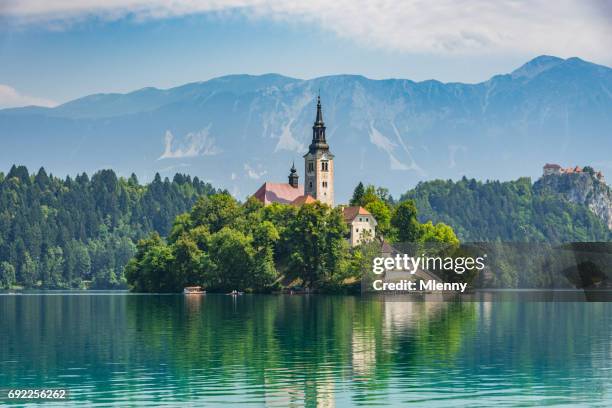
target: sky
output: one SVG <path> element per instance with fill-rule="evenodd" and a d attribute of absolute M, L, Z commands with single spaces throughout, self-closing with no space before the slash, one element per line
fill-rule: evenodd
<path fill-rule="evenodd" d="M 53 106 L 85 95 L 101 92 L 126 92 L 149 86 L 166 88 L 229 74 L 260 74 L 272 72 L 305 79 L 334 74 L 361 74 L 373 79 L 406 78 L 416 80 L 436 79 L 445 82 L 482 82 L 496 74 L 509 72 L 538 55 L 575 56 L 604 65 L 612 66 L 612 2 L 605 0 L 569 1 L 523 0 L 431 0 L 353 0 L 289 2 L 274 0 L 79 0 L 0 0 L 0 108 L 29 105 Z"/>

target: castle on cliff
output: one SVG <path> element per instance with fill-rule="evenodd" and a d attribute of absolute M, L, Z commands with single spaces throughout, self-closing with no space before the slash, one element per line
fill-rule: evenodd
<path fill-rule="evenodd" d="M 571 167 L 564 168 L 557 164 L 546 163 L 543 167 L 543 176 L 556 175 L 566 174 L 585 173 L 589 173 L 599 181 L 605 184 L 605 179 L 603 174 L 601 171 L 597 171 L 587 166 L 583 168 L 579 166 Z"/>

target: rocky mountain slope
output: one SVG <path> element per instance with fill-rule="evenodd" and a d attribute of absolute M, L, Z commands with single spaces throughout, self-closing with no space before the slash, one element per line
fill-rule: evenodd
<path fill-rule="evenodd" d="M 583 173 L 576 173 L 544 176 L 534 184 L 534 191 L 545 194 L 550 193 L 559 195 L 570 202 L 588 207 L 591 211 L 607 224 L 608 228 L 612 230 L 612 189 L 604 182 L 600 181 L 589 173 L 581 172 Z"/>
<path fill-rule="evenodd" d="M 506 180 L 522 176 L 537 176 L 543 163 L 553 161 L 610 164 L 609 153 L 612 147 L 612 69 L 575 58 L 563 59 L 542 55 L 510 73 L 496 76 L 478 84 L 444 83 L 433 80 L 418 82 L 405 79 L 374 80 L 355 75 L 337 75 L 305 80 L 273 74 L 258 76 L 234 75 L 167 89 L 148 88 L 125 94 L 100 94 L 87 96 L 53 108 L 28 107 L 0 110 L 0 168 L 6 172 L 13 163 L 25 164 L 33 170 L 43 166 L 58 176 L 110 167 L 126 177 L 134 171 L 140 180 L 147 181 L 157 172 L 170 178 L 177 171 L 197 176 L 242 198 L 254 192 L 263 181 L 285 181 L 292 161 L 299 165 L 310 138 L 317 94 L 320 90 L 330 146 L 336 157 L 336 202 L 346 201 L 358 181 L 386 186 L 396 196 L 423 180 L 469 177 Z"/>

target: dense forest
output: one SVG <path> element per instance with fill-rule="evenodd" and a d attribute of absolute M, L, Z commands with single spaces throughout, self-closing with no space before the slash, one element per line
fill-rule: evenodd
<path fill-rule="evenodd" d="M 400 200 L 414 200 L 419 211 L 419 219 L 445 223 L 452 227 L 462 242 L 545 242 L 552 243 L 571 242 L 608 241 L 612 240 L 612 234 L 607 225 L 585 206 L 571 203 L 561 196 L 548 191 L 535 189 L 529 178 L 521 178 L 515 181 L 502 182 L 496 181 L 483 182 L 464 178 L 456 182 L 439 180 L 420 183 L 412 190 L 403 195 Z"/>
<path fill-rule="evenodd" d="M 58 288 L 117 288 L 126 286 L 122 270 L 135 251 L 137 241 L 153 232 L 166 236 L 176 216 L 191 208 L 199 196 L 219 192 L 209 184 L 182 174 L 176 174 L 172 181 L 157 174 L 151 184 L 141 185 L 134 174 L 127 179 L 118 176 L 111 170 L 102 170 L 89 177 L 85 174 L 62 179 L 48 175 L 43 168 L 32 176 L 24 166 L 13 166 L 6 175 L 0 173 L 0 287 L 8 287 L 16 284 L 25 287 Z"/>
<path fill-rule="evenodd" d="M 101 170 L 90 177 L 85 174 L 63 179 L 48 175 L 43 168 L 31 175 L 24 166 L 13 166 L 7 174 L 0 173 L 0 288 L 20 286 L 27 288 L 131 288 L 138 291 L 161 292 L 178 291 L 186 284 L 201 284 L 212 290 L 246 289 L 256 291 L 272 290 L 291 279 L 311 288 L 337 290 L 348 282 L 356 282 L 369 265 L 368 260 L 376 248 L 349 248 L 346 241 L 347 229 L 340 210 L 317 204 L 301 206 L 275 205 L 264 207 L 255 200 L 240 202 L 196 178 L 177 173 L 171 181 L 156 174 L 152 183 L 141 185 L 133 174 L 130 178 L 119 177 L 111 170 Z M 456 182 L 440 180 L 422 183 L 395 202 L 386 189 L 358 184 L 349 204 L 364 206 L 378 221 L 376 234 L 387 242 L 445 243 L 457 248 L 460 242 L 538 242 L 551 244 L 567 242 L 610 241 L 612 236 L 606 225 L 585 206 L 574 204 L 546 189 L 535 188 L 527 177 L 509 182 L 482 182 L 465 179 Z M 493 285 L 532 285 L 533 279 L 525 282 L 516 277 L 502 275 Z M 536 286 L 547 285 L 550 279 Z"/>

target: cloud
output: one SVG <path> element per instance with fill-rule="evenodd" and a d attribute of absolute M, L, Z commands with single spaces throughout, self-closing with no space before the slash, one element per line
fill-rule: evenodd
<path fill-rule="evenodd" d="M 223 151 L 215 145 L 215 140 L 209 134 L 209 127 L 198 132 L 190 132 L 181 140 L 175 140 L 174 136 L 169 130 L 165 132 L 164 141 L 165 148 L 163 153 L 157 160 L 168 159 L 189 158 L 201 156 L 208 156 L 217 155 Z"/>
<path fill-rule="evenodd" d="M 246 173 L 247 177 L 248 177 L 255 180 L 259 179 L 266 174 L 267 174 L 267 170 L 259 170 L 259 171 L 253 168 L 247 163 L 244 164 L 244 169 Z"/>
<path fill-rule="evenodd" d="M 289 2 L 282 0 L 98 0 L 56 0 L 52 1 L 20 0 L 6 3 L 0 7 L 0 16 L 7 17 L 13 22 L 32 23 L 47 22 L 52 24 L 82 20 L 91 17 L 113 20 L 129 18 L 137 21 L 181 16 L 202 13 L 238 13 L 249 17 L 294 23 L 298 22 L 314 25 L 361 44 L 393 50 L 412 52 L 455 53 L 500 53 L 516 52 L 531 54 L 579 55 L 583 57 L 610 59 L 609 49 L 612 44 L 612 9 L 605 0 L 559 0 L 552 2 L 548 0 L 466 0 L 459 2 L 455 0 L 408 0 L 404 1 L 384 0 L 314 0 L 299 2 Z"/>
<path fill-rule="evenodd" d="M 48 107 L 52 107 L 57 105 L 57 103 L 48 99 L 40 98 L 22 94 L 12 87 L 4 84 L 0 84 L 0 108 L 7 108 L 28 106 L 32 105 Z"/>

